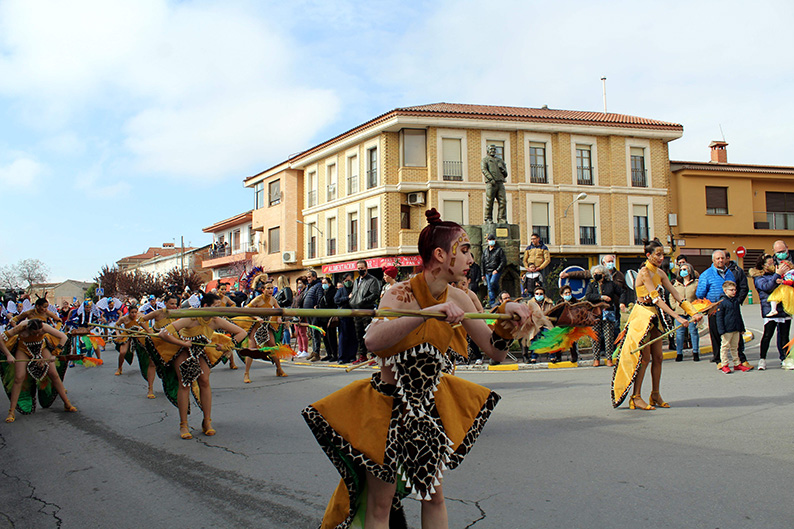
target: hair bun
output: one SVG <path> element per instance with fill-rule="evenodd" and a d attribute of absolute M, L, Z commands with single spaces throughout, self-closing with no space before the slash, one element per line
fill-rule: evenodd
<path fill-rule="evenodd" d="M 425 213 L 428 224 L 439 224 L 441 221 L 441 216 L 439 212 L 434 208 L 426 211 Z"/>

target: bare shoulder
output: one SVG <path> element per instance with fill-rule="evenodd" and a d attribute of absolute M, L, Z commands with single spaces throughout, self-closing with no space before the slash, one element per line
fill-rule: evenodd
<path fill-rule="evenodd" d="M 384 295 L 380 305 L 384 307 L 395 308 L 412 308 L 419 307 L 411 288 L 409 281 L 403 281 L 389 288 Z"/>
<path fill-rule="evenodd" d="M 468 293 L 461 290 L 453 286 L 449 286 L 448 289 L 447 300 L 452 302 L 456 305 L 468 312 L 475 308 L 474 304 Z"/>

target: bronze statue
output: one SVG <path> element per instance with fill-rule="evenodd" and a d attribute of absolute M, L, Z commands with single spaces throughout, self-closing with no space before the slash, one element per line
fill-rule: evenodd
<path fill-rule="evenodd" d="M 502 223 L 507 223 L 506 206 L 506 195 L 504 183 L 508 174 L 504 161 L 496 156 L 496 145 L 489 145 L 487 152 L 487 156 L 482 159 L 481 165 L 481 169 L 487 185 L 486 195 L 485 222 L 488 223 L 493 221 L 493 201 L 496 200 L 498 204 L 497 222 Z"/>

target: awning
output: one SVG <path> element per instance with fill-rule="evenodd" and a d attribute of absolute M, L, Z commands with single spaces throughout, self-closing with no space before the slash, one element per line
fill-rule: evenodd
<path fill-rule="evenodd" d="M 382 268 L 386 266 L 407 267 L 421 266 L 421 259 L 419 255 L 410 255 L 408 256 L 402 256 L 382 257 L 366 259 L 368 269 Z M 328 274 L 355 271 L 358 260 L 345 262 L 328 264 L 322 266 L 322 274 Z"/>

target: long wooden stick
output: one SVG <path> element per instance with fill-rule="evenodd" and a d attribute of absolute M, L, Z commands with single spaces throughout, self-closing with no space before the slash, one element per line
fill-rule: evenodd
<path fill-rule="evenodd" d="M 358 369 L 362 367 L 373 366 L 376 362 L 376 358 L 365 362 L 361 362 L 355 365 L 348 366 L 345 370 L 345 372 L 350 372 L 354 370 Z"/>
<path fill-rule="evenodd" d="M 234 316 L 287 317 L 352 317 L 356 318 L 397 317 L 403 316 L 429 318 L 446 319 L 446 314 L 424 310 L 408 309 L 310 309 L 276 308 L 224 307 L 205 307 L 201 308 L 166 310 L 166 317 L 173 318 L 186 318 L 221 316 L 219 317 Z M 464 319 L 517 319 L 508 314 L 486 313 L 465 313 Z"/>
<path fill-rule="evenodd" d="M 669 336 L 680 328 L 684 327 L 684 324 L 678 324 L 676 327 L 645 343 L 631 351 L 627 354 L 632 354 L 643 349 L 647 346 L 651 344 L 661 340 Z M 715 303 L 712 304 L 707 307 L 696 312 L 705 314 L 714 309 L 721 303 L 721 299 Z M 687 327 L 691 322 L 688 321 L 686 324 Z M 663 318 L 663 315 L 658 316 Z"/>

